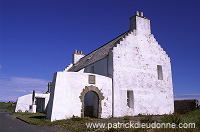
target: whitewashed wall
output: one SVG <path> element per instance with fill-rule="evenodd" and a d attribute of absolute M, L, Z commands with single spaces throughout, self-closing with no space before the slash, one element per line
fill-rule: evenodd
<path fill-rule="evenodd" d="M 16 105 L 15 112 L 17 112 L 21 110 L 22 112 L 29 111 L 29 107 L 32 103 L 32 94 L 30 94 L 22 96 L 17 99 L 17 104 Z"/>
<path fill-rule="evenodd" d="M 168 114 L 174 112 L 173 93 L 171 66 L 170 59 L 164 50 L 160 46 L 152 34 L 146 34 L 140 33 L 134 30 L 134 31 L 121 41 L 113 50 L 113 76 L 114 98 L 114 117 L 129 115 L 146 114 Z M 133 108 L 129 108 L 127 105 L 127 90 L 133 90 L 133 95 L 134 101 Z M 157 65 L 161 65 L 163 70 L 163 80 L 158 80 L 157 69 Z"/>
<path fill-rule="evenodd" d="M 23 112 L 29 111 L 29 106 L 32 105 L 32 94 L 30 94 L 22 96 L 17 99 L 17 104 L 16 105 L 15 112 L 18 112 L 20 110 Z M 38 97 L 45 98 L 45 108 L 46 110 L 47 102 L 48 104 L 50 94 L 43 94 L 35 93 L 35 97 Z"/>
<path fill-rule="evenodd" d="M 112 111 L 112 79 L 107 77 L 95 74 L 88 73 L 72 72 L 57 72 L 54 77 L 52 87 L 52 91 L 50 96 L 50 100 L 48 105 L 47 118 L 52 121 L 70 118 L 73 116 L 76 116 L 81 117 L 81 113 L 82 105 L 81 101 L 79 97 L 85 86 L 90 86 L 92 85 L 98 87 L 101 92 L 103 93 L 104 99 L 101 103 L 102 109 L 101 119 L 102 118 L 104 118 L 111 117 Z M 88 81 L 88 76 L 90 75 L 95 75 L 96 79 L 96 83 L 94 84 L 89 84 Z"/>

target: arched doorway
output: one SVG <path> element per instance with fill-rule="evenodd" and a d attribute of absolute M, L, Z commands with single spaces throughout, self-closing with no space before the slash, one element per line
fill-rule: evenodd
<path fill-rule="evenodd" d="M 98 118 L 98 115 L 99 111 L 98 113 L 99 109 L 98 111 L 99 102 L 99 98 L 96 92 L 92 91 L 89 91 L 85 94 L 84 99 L 84 115 L 85 117 Z"/>
<path fill-rule="evenodd" d="M 85 107 L 88 106 L 90 106 L 90 103 L 91 102 L 88 102 L 87 98 L 91 99 L 89 98 L 92 98 L 89 96 L 94 96 L 95 99 L 96 97 L 95 102 L 94 100 L 90 100 L 94 102 L 92 103 L 91 104 L 94 104 L 92 106 L 95 107 L 95 110 L 93 110 L 92 114 L 94 117 L 101 118 L 102 109 L 101 105 L 102 101 L 104 98 L 103 93 L 97 88 L 99 87 L 91 86 L 85 86 L 85 87 L 82 92 L 81 92 L 79 97 L 82 104 L 81 113 L 81 117 L 83 117 L 87 116 L 87 112 L 84 111 L 88 108 Z M 86 105 L 85 104 L 86 102 Z"/>

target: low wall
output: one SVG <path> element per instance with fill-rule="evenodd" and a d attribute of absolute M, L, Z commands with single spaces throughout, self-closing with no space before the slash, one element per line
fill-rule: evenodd
<path fill-rule="evenodd" d="M 198 108 L 198 100 L 196 99 L 192 99 L 190 100 L 175 100 L 174 103 L 174 107 L 175 113 L 184 114 L 190 111 L 192 111 Z"/>

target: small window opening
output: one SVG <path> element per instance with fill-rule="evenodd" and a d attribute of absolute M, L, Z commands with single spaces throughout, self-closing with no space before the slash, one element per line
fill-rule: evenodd
<path fill-rule="evenodd" d="M 163 80 L 163 76 L 162 67 L 161 65 L 157 65 L 157 69 L 158 77 L 159 80 Z"/>
<path fill-rule="evenodd" d="M 131 90 L 129 91 L 128 89 L 127 94 L 127 105 L 129 108 L 133 108 L 133 91 Z"/>

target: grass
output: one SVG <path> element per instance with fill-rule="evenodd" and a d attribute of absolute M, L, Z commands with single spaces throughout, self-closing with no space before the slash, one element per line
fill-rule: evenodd
<path fill-rule="evenodd" d="M 200 109 L 197 110 L 193 111 L 192 111 L 185 114 L 179 114 L 167 115 L 166 114 L 162 120 L 162 122 L 173 122 L 177 124 L 185 122 L 183 123 L 195 123 L 197 127 L 200 127 Z"/>
<path fill-rule="evenodd" d="M 91 122 L 92 120 L 92 119 L 85 117 L 87 118 L 82 118 L 74 117 L 70 119 L 54 121 L 55 122 L 50 122 L 50 121 L 46 119 L 46 115 L 42 113 L 12 113 L 12 114 L 17 116 L 17 118 L 31 124 L 42 126 L 54 126 L 66 128 L 67 130 L 76 131 L 90 131 L 93 129 L 87 129 L 85 125 L 86 122 Z"/>
<path fill-rule="evenodd" d="M 199 132 L 200 130 L 200 109 L 187 113 L 183 115 L 179 115 L 175 114 L 171 115 L 165 115 L 160 118 L 156 119 L 152 118 L 154 116 L 152 115 L 148 115 L 144 116 L 140 115 L 140 117 L 141 117 L 139 121 L 143 123 L 152 123 L 156 122 L 165 123 L 173 123 L 177 124 L 182 123 L 195 123 L 197 128 L 193 129 L 184 129 L 176 128 L 172 129 L 168 128 L 166 129 L 162 128 L 158 129 L 152 129 L 132 128 L 131 129 L 121 128 L 116 129 L 114 128 L 107 130 L 109 129 L 98 129 L 86 128 L 86 123 L 93 123 L 106 122 L 110 122 L 114 121 L 116 122 L 120 121 L 121 122 L 126 123 L 130 121 L 135 121 L 134 118 L 135 117 L 127 116 L 120 118 L 100 119 L 88 118 L 84 118 L 74 117 L 70 119 L 54 121 L 55 122 L 50 122 L 50 121 L 46 119 L 46 115 L 41 113 L 13 113 L 13 115 L 16 115 L 20 119 L 31 124 L 43 126 L 54 126 L 61 127 L 67 130 L 74 131 L 101 131 L 112 132 L 119 131 L 138 132 L 147 132 L 145 131 L 152 132 Z"/>
<path fill-rule="evenodd" d="M 0 102 L 0 109 L 6 109 L 6 112 L 14 112 L 15 108 L 15 106 L 11 106 L 11 103 L 7 102 L 8 103 L 2 102 Z"/>
<path fill-rule="evenodd" d="M 46 115 L 42 113 L 12 113 L 12 115 L 16 115 L 18 119 L 19 119 L 31 124 L 43 126 L 47 126 L 51 124 L 51 123 L 50 121 L 46 119 Z"/>
<path fill-rule="evenodd" d="M 177 125 L 180 123 L 184 124 L 185 123 L 195 123 L 195 129 L 193 128 L 183 128 L 167 129 L 158 129 L 154 132 L 159 132 L 163 131 L 170 132 L 199 132 L 200 130 L 200 109 L 197 109 L 197 110 L 189 112 L 185 114 L 179 114 L 165 115 L 161 121 L 159 122 L 166 123 L 175 123 Z"/>
<path fill-rule="evenodd" d="M 200 109 L 198 110 L 196 110 L 185 114 L 185 116 L 182 116 L 182 121 L 185 122 L 189 123 L 194 122 L 195 122 L 197 127 L 200 127 Z"/>

